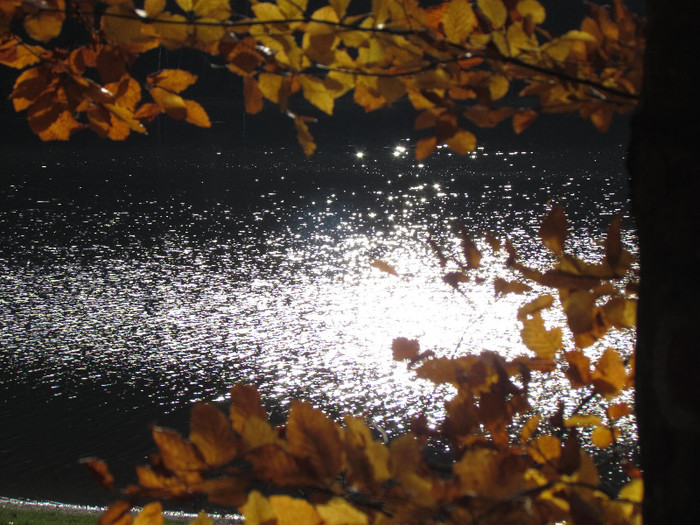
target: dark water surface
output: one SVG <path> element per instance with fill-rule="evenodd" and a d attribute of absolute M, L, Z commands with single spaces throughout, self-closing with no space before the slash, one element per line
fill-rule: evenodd
<path fill-rule="evenodd" d="M 98 504 L 110 501 L 76 463 L 79 457 L 96 455 L 108 461 L 121 484 L 132 478 L 133 467 L 153 449 L 147 428 L 154 423 L 186 430 L 188 409 L 195 400 L 223 401 L 232 383 L 243 381 L 259 386 L 274 418 L 280 420 L 292 398 L 304 398 L 335 415 L 346 412 L 367 416 L 391 435 L 402 430 L 408 417 L 425 411 L 437 422 L 445 392 L 412 377 L 402 364 L 391 361 L 390 343 L 397 336 L 415 337 L 441 355 L 490 349 L 514 355 L 524 352 L 513 313 L 526 297 L 494 298 L 490 284 L 466 286 L 466 300 L 441 282 L 439 269 L 424 240 L 429 232 L 445 246 L 455 248 L 458 220 L 477 236 L 483 231 L 510 237 L 530 262 L 541 267 L 549 260 L 536 243 L 537 227 L 551 201 L 567 207 L 575 247 L 581 256 L 600 256 L 600 240 L 612 216 L 628 210 L 621 146 L 605 151 L 518 151 L 483 149 L 471 158 L 457 159 L 444 152 L 421 166 L 399 148 L 355 150 L 301 162 L 283 149 L 236 156 L 206 149 L 197 161 L 174 162 L 163 152 L 80 162 L 57 154 L 11 163 L 0 190 L 0 496 Z M 541 403 L 552 407 L 565 383 L 555 380 L 541 387 Z M 496 257 L 485 249 L 486 268 L 478 272 L 483 277 L 508 276 Z M 383 274 L 369 265 L 376 258 L 395 265 L 400 278 Z M 629 352 L 631 333 L 607 341 Z M 622 438 L 634 442 L 633 427 Z"/>

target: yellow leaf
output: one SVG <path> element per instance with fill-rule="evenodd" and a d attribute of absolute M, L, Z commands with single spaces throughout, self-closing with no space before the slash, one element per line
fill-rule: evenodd
<path fill-rule="evenodd" d="M 491 100 L 498 100 L 505 96 L 508 92 L 510 84 L 508 79 L 502 75 L 490 75 L 487 79 L 486 83 L 489 90 Z"/>
<path fill-rule="evenodd" d="M 643 501 L 643 479 L 638 478 L 632 480 L 621 489 L 619 493 L 619 498 L 640 503 Z"/>
<path fill-rule="evenodd" d="M 305 121 L 300 116 L 295 116 L 294 121 L 295 127 L 297 131 L 297 138 L 304 151 L 306 156 L 310 157 L 316 149 L 316 145 Z"/>
<path fill-rule="evenodd" d="M 618 352 L 611 348 L 607 348 L 596 364 L 592 374 L 592 382 L 596 391 L 605 397 L 609 399 L 618 395 L 625 385 L 627 381 L 627 374 L 623 363 Z"/>
<path fill-rule="evenodd" d="M 335 10 L 337 14 L 340 19 L 344 18 L 346 13 L 347 8 L 350 3 L 350 0 L 329 0 L 329 4 Z"/>
<path fill-rule="evenodd" d="M 318 514 L 322 519 L 325 525 L 367 525 L 369 520 L 367 515 L 356 508 L 342 498 L 332 498 L 328 503 L 316 505 L 316 510 Z"/>
<path fill-rule="evenodd" d="M 345 436 L 346 456 L 348 465 L 347 474 L 350 484 L 358 484 L 366 490 L 372 490 L 390 478 L 389 465 L 390 452 L 383 443 L 374 441 L 369 429 L 362 419 L 346 415 L 344 419 L 346 426 Z"/>
<path fill-rule="evenodd" d="M 544 7 L 536 0 L 519 0 L 516 6 L 517 12 L 524 18 L 529 16 L 535 24 L 540 24 L 544 22 L 546 17 L 546 13 Z"/>
<path fill-rule="evenodd" d="M 185 121 L 200 127 L 207 128 L 211 127 L 211 123 L 207 114 L 203 107 L 197 102 L 190 100 L 184 100 L 186 111 Z"/>
<path fill-rule="evenodd" d="M 613 434 L 609 428 L 602 426 L 598 426 L 592 431 L 591 436 L 591 440 L 595 446 L 601 449 L 608 448 L 614 442 Z"/>
<path fill-rule="evenodd" d="M 282 495 L 270 496 L 269 501 L 277 517 L 277 525 L 320 525 L 321 518 L 312 505 L 305 500 Z"/>
<path fill-rule="evenodd" d="M 320 479 L 334 478 L 341 470 L 344 463 L 343 459 L 340 428 L 324 415 L 321 411 L 302 401 L 294 401 L 291 407 L 286 429 L 286 434 L 290 453 L 296 457 L 308 462 Z"/>
<path fill-rule="evenodd" d="M 565 420 L 565 427 L 578 427 L 597 426 L 601 426 L 602 424 L 600 417 L 593 415 L 578 415 L 578 414 L 570 417 Z"/>
<path fill-rule="evenodd" d="M 561 206 L 556 205 L 550 211 L 543 221 L 540 228 L 539 233 L 541 239 L 544 245 L 557 255 L 563 254 L 564 244 L 567 237 L 567 221 L 564 210 Z"/>
<path fill-rule="evenodd" d="M 280 99 L 280 92 L 282 88 L 283 80 L 280 75 L 265 73 L 260 73 L 258 80 L 258 86 L 263 95 L 269 100 L 275 103 L 279 103 Z"/>
<path fill-rule="evenodd" d="M 332 93 L 327 89 L 322 80 L 311 76 L 303 75 L 299 79 L 303 92 L 304 98 L 312 104 L 326 113 L 332 116 L 334 105 L 334 98 Z"/>
<path fill-rule="evenodd" d="M 251 7 L 258 21 L 282 21 L 287 18 L 276 4 L 265 2 L 259 2 L 252 5 Z"/>
<path fill-rule="evenodd" d="M 443 15 L 442 23 L 447 39 L 455 43 L 464 43 L 477 24 L 477 19 L 470 3 L 466 0 L 450 0 L 450 1 Z"/>
<path fill-rule="evenodd" d="M 518 310 L 517 315 L 517 319 L 522 321 L 527 318 L 527 316 L 531 315 L 543 309 L 549 308 L 553 305 L 554 299 L 552 296 L 547 294 L 548 295 L 543 295 L 521 306 Z"/>
<path fill-rule="evenodd" d="M 555 356 L 557 351 L 563 347 L 561 328 L 554 328 L 550 330 L 546 330 L 544 322 L 538 312 L 530 319 L 522 319 L 523 327 L 521 331 L 521 336 L 524 343 L 530 350 L 534 351 L 538 358 L 548 360 L 552 360 Z"/>
<path fill-rule="evenodd" d="M 596 42 L 596 38 L 588 32 L 576 30 L 571 30 L 558 38 L 576 41 L 590 42 L 594 43 Z"/>
<path fill-rule="evenodd" d="M 561 442 L 557 437 L 548 435 L 543 435 L 532 440 L 528 448 L 528 453 L 533 459 L 539 463 L 544 464 L 552 460 L 558 459 L 561 455 Z"/>
<path fill-rule="evenodd" d="M 193 6 L 194 0 L 176 0 L 177 5 L 184 11 L 186 12 L 190 12 L 193 10 Z"/>
<path fill-rule="evenodd" d="M 447 146 L 453 151 L 459 155 L 463 155 L 476 150 L 477 141 L 476 136 L 472 133 L 463 129 L 459 129 L 455 134 L 446 141 Z"/>
<path fill-rule="evenodd" d="M 190 440 L 197 448 L 208 465 L 215 467 L 225 464 L 235 456 L 238 450 L 238 443 L 234 435 L 228 417 L 208 403 L 196 403 L 192 410 L 190 426 Z"/>
<path fill-rule="evenodd" d="M 172 118 L 179 120 L 183 120 L 187 115 L 187 107 L 183 98 L 173 92 L 157 87 L 155 87 L 150 89 L 151 96 L 161 109 Z"/>
<path fill-rule="evenodd" d="M 58 36 L 61 32 L 65 15 L 65 0 L 45 0 L 44 4 L 48 10 L 44 11 L 40 10 L 35 14 L 31 15 L 25 15 L 23 22 L 24 28 L 32 39 L 43 42 L 47 42 Z"/>
<path fill-rule="evenodd" d="M 505 23 L 507 15 L 507 10 L 502 0 L 477 0 L 477 5 L 481 11 L 492 24 L 494 28 L 501 28 Z"/>
<path fill-rule="evenodd" d="M 276 514 L 269 500 L 256 490 L 251 491 L 245 504 L 239 509 L 245 519 L 246 525 L 271 525 L 276 523 Z"/>
<path fill-rule="evenodd" d="M 541 420 L 541 415 L 536 415 L 529 418 L 522 428 L 520 438 L 520 443 L 525 444 L 532 436 L 536 430 Z"/>
<path fill-rule="evenodd" d="M 609 300 L 603 307 L 603 312 L 607 320 L 616 328 L 634 328 L 636 325 L 637 311 L 637 299 L 629 299 L 616 297 Z"/>
<path fill-rule="evenodd" d="M 143 508 L 133 520 L 133 525 L 163 525 L 164 521 L 162 513 L 162 507 L 159 501 L 145 505 Z"/>
<path fill-rule="evenodd" d="M 118 44 L 126 50 L 130 52 L 140 53 L 154 48 L 159 45 L 159 40 L 155 37 L 156 33 L 155 29 L 134 16 L 133 9 L 124 4 L 109 6 L 101 18 L 101 28 L 107 40 L 110 42 Z"/>
<path fill-rule="evenodd" d="M 188 525 L 215 525 L 214 521 L 208 517 L 207 513 L 202 509 L 194 520 L 190 521 Z"/>
<path fill-rule="evenodd" d="M 147 80 L 149 84 L 165 89 L 174 93 L 179 93 L 196 82 L 198 77 L 189 71 L 178 69 L 169 69 L 163 70 L 149 76 Z"/>
<path fill-rule="evenodd" d="M 396 276 L 398 276 L 395 267 L 383 261 L 379 260 L 374 260 L 370 265 L 370 266 L 378 269 L 383 272 Z"/>
<path fill-rule="evenodd" d="M 169 49 L 173 49 L 183 45 L 190 39 L 190 30 L 187 23 L 189 21 L 183 15 L 164 12 L 157 17 L 157 21 L 152 24 L 155 31 L 161 38 L 162 44 Z"/>
<path fill-rule="evenodd" d="M 144 8 L 146 15 L 150 18 L 155 18 L 162 13 L 164 9 L 166 4 L 166 0 L 144 0 Z"/>
<path fill-rule="evenodd" d="M 289 18 L 302 18 L 306 10 L 308 4 L 308 0 L 277 0 L 277 4 L 282 12 Z M 311 16 L 315 18 L 315 14 Z"/>
<path fill-rule="evenodd" d="M 462 494 L 477 494 L 481 496 L 492 494 L 494 490 L 498 485 L 499 477 L 499 470 L 501 467 L 497 451 L 482 448 L 467 451 L 458 462 L 455 463 L 453 469 L 459 480 L 459 487 Z"/>

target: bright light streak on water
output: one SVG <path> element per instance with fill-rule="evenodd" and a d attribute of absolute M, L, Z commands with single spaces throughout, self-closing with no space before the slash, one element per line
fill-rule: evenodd
<path fill-rule="evenodd" d="M 233 382 L 257 384 L 277 420 L 293 398 L 303 398 L 335 415 L 345 412 L 367 416 L 391 434 L 404 430 L 409 418 L 426 412 L 433 423 L 439 422 L 446 390 L 416 378 L 402 363 L 393 362 L 390 347 L 394 337 L 419 338 L 421 347 L 448 356 L 493 349 L 511 357 L 527 352 L 521 342 L 514 312 L 535 294 L 494 298 L 492 277 L 516 278 L 503 267 L 504 254 L 494 255 L 483 242 L 484 264 L 458 294 L 441 281 L 442 272 L 424 240 L 429 233 L 451 253 L 458 253 L 457 223 L 461 220 L 477 239 L 486 230 L 499 237 L 509 236 L 528 264 L 541 268 L 552 261 L 535 238 L 550 199 L 567 207 L 575 252 L 588 259 L 602 255 L 600 240 L 612 215 L 628 210 L 623 176 L 616 170 L 591 173 L 532 169 L 535 157 L 527 152 L 491 152 L 488 163 L 471 165 L 463 160 L 415 166 L 401 145 L 392 151 L 351 153 L 309 175 L 307 165 L 237 166 L 225 171 L 226 177 L 201 169 L 189 177 L 202 179 L 201 187 L 190 180 L 164 188 L 138 187 L 144 183 L 111 171 L 108 191 L 88 181 L 68 192 L 56 181 L 49 189 L 34 189 L 32 179 L 17 173 L 6 192 L 8 205 L 0 212 L 0 365 L 4 403 L 0 424 L 15 431 L 2 437 L 2 455 L 10 460 L 0 486 L 3 495 L 58 499 L 54 488 L 38 488 L 30 471 L 39 467 L 68 475 L 74 459 L 93 452 L 120 461 L 137 459 L 133 449 L 148 451 L 147 425 L 151 422 L 182 424 L 183 412 L 195 400 L 222 400 Z M 569 383 L 555 376 L 532 388 L 539 406 L 551 410 Z M 628 354 L 632 347 L 631 334 L 616 334 L 607 341 Z M 393 265 L 400 276 L 394 277 L 369 266 L 377 258 Z M 634 429 L 629 427 L 622 440 L 634 442 Z"/>

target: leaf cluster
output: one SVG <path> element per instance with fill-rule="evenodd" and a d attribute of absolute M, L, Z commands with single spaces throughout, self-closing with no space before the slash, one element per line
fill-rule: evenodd
<path fill-rule="evenodd" d="M 450 358 L 436 356 L 433 351 L 421 351 L 419 341 L 398 337 L 391 343 L 394 360 L 407 362 L 417 377 L 454 387 L 455 396 L 445 401 L 445 418 L 437 428 L 430 428 L 422 417 L 411 422 L 411 431 L 388 442 L 360 418 L 346 414 L 341 425 L 304 401 L 293 401 L 285 424 L 275 427 L 269 421 L 259 394 L 253 386 L 237 385 L 231 389 L 228 414 L 205 402 L 194 405 L 188 438 L 168 429 L 154 427 L 151 433 L 158 449 L 149 466 L 137 467 L 138 484 L 129 486 L 101 518 L 101 525 L 141 523 L 160 515 L 158 503 L 148 505 L 134 519 L 128 511 L 140 501 L 204 497 L 211 503 L 237 509 L 251 524 L 385 524 L 396 523 L 537 524 L 567 522 L 625 524 L 640 523 L 641 473 L 629 463 L 623 466 L 631 480 L 614 496 L 602 487 L 587 439 L 600 450 L 613 446 L 620 434 L 616 424 L 633 410 L 616 396 L 632 386 L 633 359 L 624 359 L 615 349 L 606 348 L 594 363 L 585 351 L 604 329 L 633 327 L 635 300 L 623 283 L 633 260 L 620 243 L 620 220 L 614 219 L 608 231 L 602 261 L 588 264 L 565 252 L 566 218 L 562 208 L 554 207 L 543 221 L 539 237 L 557 259 L 554 269 L 541 273 L 520 264 L 512 244 L 486 236 L 491 250 L 505 252 L 507 266 L 524 277 L 508 282 L 501 278 L 494 281 L 495 294 L 522 293 L 540 285 L 556 289 L 575 347 L 566 352 L 561 328 L 547 328 L 540 312 L 554 306 L 554 297 L 547 293 L 523 304 L 518 313 L 523 343 L 531 353 L 508 360 L 491 350 Z M 571 412 L 561 400 L 557 412 L 546 418 L 531 407 L 529 386 L 534 377 L 562 369 L 573 390 L 586 389 L 590 395 Z M 459 269 L 446 273 L 444 280 L 459 291 L 481 265 L 482 249 L 461 227 L 461 253 L 448 257 L 433 239 L 429 241 L 442 267 L 455 264 Z M 113 478 L 103 462 L 91 458 L 86 464 L 107 490 L 114 490 Z M 372 267 L 395 276 L 396 268 L 382 261 L 373 261 Z M 605 417 L 584 410 L 593 397 L 604 410 Z M 446 452 L 439 462 L 429 451 L 436 446 Z M 209 523 L 203 513 L 193 523 Z"/>
<path fill-rule="evenodd" d="M 141 54 L 156 48 L 190 48 L 242 78 L 246 112 L 258 113 L 267 101 L 292 118 L 299 142 L 308 156 L 317 148 L 308 124 L 317 118 L 304 109 L 309 103 L 322 114 L 332 115 L 336 100 L 346 95 L 366 112 L 407 100 L 416 113 L 415 129 L 426 135 L 416 143 L 416 156 L 421 160 L 443 144 L 461 155 L 476 148 L 473 127 L 492 127 L 508 119 L 519 134 L 543 112 L 576 112 L 602 130 L 607 130 L 614 112 L 628 112 L 636 103 L 641 83 L 644 24 L 617 0 L 612 10 L 594 5 L 579 27 L 556 37 L 541 27 L 547 12 L 537 0 L 451 0 L 425 8 L 413 0 L 374 0 L 370 12 L 352 16 L 349 0 L 329 0 L 328 4 L 312 9 L 305 0 L 252 1 L 252 14 L 235 13 L 227 0 L 91 0 L 32 2 L 0 0 L 0 63 L 21 70 L 10 97 L 17 111 L 26 111 L 30 127 L 42 140 L 66 140 L 76 131 L 88 127 L 102 137 L 123 141 L 131 131 L 140 132 L 160 113 L 207 128 L 211 122 L 201 105 L 178 94 L 197 77 L 177 70 L 154 72 L 145 79 L 137 79 L 133 66 Z M 89 38 L 67 49 L 55 46 L 56 38 L 78 25 Z M 148 91 L 154 102 L 142 102 L 142 91 Z M 170 87 L 158 84 L 168 78 Z"/>

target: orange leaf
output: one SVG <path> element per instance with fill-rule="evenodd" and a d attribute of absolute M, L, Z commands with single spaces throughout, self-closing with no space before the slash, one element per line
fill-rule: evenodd
<path fill-rule="evenodd" d="M 211 123 L 207 114 L 203 107 L 198 103 L 192 100 L 184 100 L 186 111 L 185 121 L 200 127 L 207 128 L 211 127 Z"/>
<path fill-rule="evenodd" d="M 549 308 L 553 305 L 554 299 L 552 296 L 547 294 L 548 295 L 543 295 L 533 300 L 526 303 L 519 308 L 517 314 L 517 319 L 521 321 L 543 309 Z"/>
<path fill-rule="evenodd" d="M 251 417 L 255 417 L 264 422 L 267 421 L 267 413 L 262 403 L 260 395 L 254 386 L 242 384 L 239 383 L 233 386 L 230 392 L 231 396 L 231 402 L 229 415 L 234 430 L 242 435 L 243 433 L 246 421 Z"/>
<path fill-rule="evenodd" d="M 179 120 L 185 119 L 187 115 L 187 107 L 183 98 L 176 94 L 168 90 L 157 87 L 150 88 L 150 93 L 154 100 L 162 110 L 172 118 Z"/>
<path fill-rule="evenodd" d="M 343 466 L 343 459 L 339 428 L 319 410 L 302 401 L 296 401 L 292 403 L 286 431 L 290 454 L 309 462 L 319 479 L 327 479 L 335 477 L 341 470 Z"/>
<path fill-rule="evenodd" d="M 114 490 L 114 479 L 105 462 L 94 457 L 92 458 L 86 458 L 81 460 L 91 474 L 98 482 L 101 486 L 110 492 Z"/>
<path fill-rule="evenodd" d="M 556 437 L 548 435 L 543 435 L 532 440 L 528 448 L 528 453 L 533 459 L 539 463 L 544 464 L 550 461 L 557 459 L 561 456 L 561 441 Z"/>
<path fill-rule="evenodd" d="M 313 154 L 316 148 L 316 144 L 314 143 L 313 138 L 304 119 L 296 115 L 294 119 L 294 124 L 297 131 L 297 138 L 304 151 L 305 155 L 309 157 Z"/>
<path fill-rule="evenodd" d="M 238 444 L 228 419 L 224 414 L 210 404 L 202 403 L 196 403 L 192 410 L 190 425 L 190 440 L 197 448 L 208 465 L 214 467 L 225 464 L 235 456 L 238 450 Z"/>
<path fill-rule="evenodd" d="M 255 114 L 263 109 L 263 94 L 258 86 L 258 82 L 253 78 L 248 76 L 243 77 L 245 109 L 248 114 Z"/>
<path fill-rule="evenodd" d="M 98 521 L 99 525 L 126 525 L 131 523 L 131 517 L 129 513 L 133 505 L 130 501 L 119 500 L 110 505 L 100 516 Z"/>
<path fill-rule="evenodd" d="M 152 435 L 162 457 L 163 462 L 167 468 L 177 474 L 195 472 L 195 473 L 205 469 L 206 465 L 202 460 L 193 445 L 184 441 L 178 433 L 172 430 L 154 426 L 152 430 Z"/>
<path fill-rule="evenodd" d="M 614 421 L 626 416 L 632 413 L 632 408 L 626 403 L 616 403 L 618 404 L 613 404 L 608 407 L 607 412 L 610 419 Z"/>
<path fill-rule="evenodd" d="M 613 443 L 614 439 L 613 434 L 609 428 L 602 426 L 598 426 L 592 431 L 591 436 L 591 440 L 595 446 L 602 449 L 607 448 Z"/>
<path fill-rule="evenodd" d="M 455 134 L 446 141 L 447 146 L 453 151 L 459 155 L 464 155 L 475 150 L 477 142 L 476 136 L 472 133 L 465 130 L 459 129 Z"/>
<path fill-rule="evenodd" d="M 277 517 L 277 525 L 297 525 L 301 524 L 314 525 L 320 525 L 322 520 L 312 505 L 304 499 L 298 499 L 282 495 L 272 495 L 269 499 L 271 505 Z"/>
<path fill-rule="evenodd" d="M 512 121 L 513 129 L 516 134 L 519 134 L 532 124 L 538 116 L 537 112 L 533 110 L 526 110 L 515 113 Z"/>
<path fill-rule="evenodd" d="M 432 136 L 433 137 L 429 137 L 421 139 L 416 143 L 415 151 L 415 155 L 417 160 L 423 160 L 432 154 L 436 147 L 436 137 Z"/>

